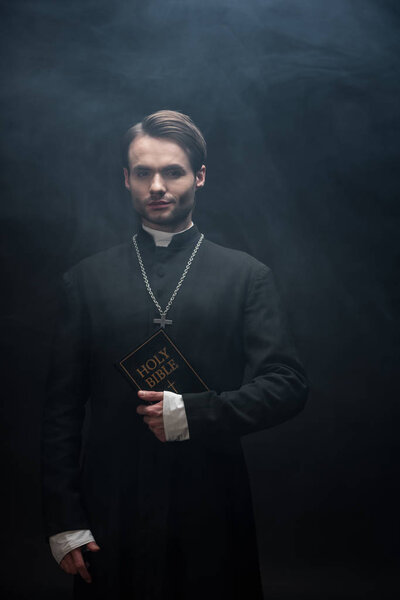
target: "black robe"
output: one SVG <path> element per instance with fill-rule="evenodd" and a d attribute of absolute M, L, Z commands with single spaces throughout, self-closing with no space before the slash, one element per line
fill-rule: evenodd
<path fill-rule="evenodd" d="M 113 364 L 155 332 L 157 311 L 145 287 L 133 246 L 126 243 L 83 260 L 64 275 L 62 316 L 55 340 L 44 413 L 42 455 L 44 513 L 47 537 L 66 530 L 90 528 L 102 551 L 88 557 L 94 581 L 89 585 L 76 576 L 76 597 L 186 600 L 262 598 L 250 489 L 240 441 L 241 436 L 273 426 L 293 416 L 303 407 L 307 393 L 306 379 L 287 331 L 270 269 L 248 255 L 204 240 L 167 316 L 174 321 L 166 330 L 184 356 L 190 361 L 211 391 L 183 394 L 190 436 L 188 441 L 160 443 L 136 413 L 137 395 Z M 195 226 L 172 239 L 169 247 L 155 247 L 152 237 L 141 229 L 138 235 L 138 243 L 153 291 L 161 306 L 166 306 L 200 234 Z M 86 404 L 88 410 L 86 435 L 81 436 Z"/>

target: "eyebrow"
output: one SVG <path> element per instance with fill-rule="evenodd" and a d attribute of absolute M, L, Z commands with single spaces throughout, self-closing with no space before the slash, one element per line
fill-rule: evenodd
<path fill-rule="evenodd" d="M 186 169 L 182 165 L 178 164 L 169 164 L 161 169 L 162 171 L 170 169 L 179 169 L 185 171 Z M 152 168 L 146 165 L 138 164 L 133 167 L 133 170 L 137 170 L 142 169 L 152 170 Z"/>

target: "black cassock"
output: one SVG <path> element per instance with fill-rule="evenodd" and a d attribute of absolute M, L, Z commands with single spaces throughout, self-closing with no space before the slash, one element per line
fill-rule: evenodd
<path fill-rule="evenodd" d="M 136 413 L 137 394 L 113 364 L 159 329 L 152 320 L 159 316 L 144 284 L 133 245 L 124 244 L 83 260 L 64 275 L 62 312 L 55 341 L 44 414 L 42 452 L 43 490 L 46 536 L 74 529 L 90 529 L 102 551 L 87 555 L 94 581 L 88 585 L 76 576 L 75 589 L 77 598 L 123 598 L 151 600 L 254 599 L 262 598 L 250 489 L 240 441 L 241 436 L 273 426 L 295 415 L 303 406 L 308 392 L 305 375 L 286 329 L 270 269 L 248 255 L 204 240 L 167 316 L 174 322 L 165 330 L 212 391 L 183 394 L 190 435 L 187 441 L 160 443 Z M 196 226 L 174 237 L 168 247 L 155 247 L 152 237 L 141 229 L 137 240 L 154 294 L 164 309 L 200 236 Z M 81 433 L 86 408 L 87 425 L 83 437 Z"/>

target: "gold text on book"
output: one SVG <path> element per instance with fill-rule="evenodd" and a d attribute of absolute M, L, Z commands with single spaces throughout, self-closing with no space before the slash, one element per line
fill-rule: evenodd
<path fill-rule="evenodd" d="M 136 370 L 142 379 L 145 379 L 146 383 L 152 388 L 158 383 L 159 383 L 179 367 L 175 360 L 170 358 L 166 350 L 166 346 L 154 354 L 139 367 Z"/>

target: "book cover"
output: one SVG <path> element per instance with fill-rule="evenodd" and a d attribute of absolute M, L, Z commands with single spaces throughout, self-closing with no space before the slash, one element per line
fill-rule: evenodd
<path fill-rule="evenodd" d="M 179 394 L 205 391 L 209 389 L 193 367 L 178 349 L 162 328 L 134 350 L 115 363 L 119 370 L 137 390 L 165 391 L 171 391 Z"/>

